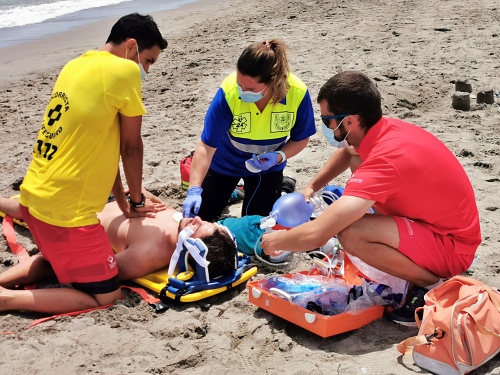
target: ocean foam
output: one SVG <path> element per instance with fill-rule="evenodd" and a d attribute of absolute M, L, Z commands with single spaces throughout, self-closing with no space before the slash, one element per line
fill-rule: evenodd
<path fill-rule="evenodd" d="M 95 8 L 118 4 L 123 2 L 127 2 L 132 0 L 87 0 L 83 1 L 79 0 L 65 0 L 33 5 L 9 6 L 1 8 L 0 17 L 0 28 L 5 28 L 10 27 L 21 26 L 38 23 L 54 18 L 87 9 Z"/>

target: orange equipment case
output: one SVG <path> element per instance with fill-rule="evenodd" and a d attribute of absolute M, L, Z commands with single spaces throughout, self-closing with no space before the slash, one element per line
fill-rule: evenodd
<path fill-rule="evenodd" d="M 370 307 L 353 313 L 348 312 L 332 316 L 323 315 L 306 309 L 272 293 L 259 287 L 259 279 L 248 283 L 248 289 L 249 301 L 257 306 L 282 318 L 318 335 L 324 338 L 357 329 L 373 321 L 382 317 L 384 312 L 384 306 L 376 305 Z M 349 284 L 360 285 L 362 275 L 358 269 L 350 262 L 346 255 L 344 265 L 344 278 Z M 292 274 L 281 275 L 287 277 L 292 277 Z M 299 273 L 308 274 L 306 270 Z"/>

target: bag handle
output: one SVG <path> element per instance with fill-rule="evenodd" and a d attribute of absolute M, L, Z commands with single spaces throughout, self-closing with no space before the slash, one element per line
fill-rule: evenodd
<path fill-rule="evenodd" d="M 492 335 L 498 338 L 500 338 L 500 334 L 493 331 L 485 327 L 478 323 L 474 315 L 474 314 L 471 313 L 470 308 L 464 308 L 464 312 L 465 310 L 476 324 L 476 329 L 483 334 L 488 335 Z M 500 311 L 500 299 L 498 295 L 492 290 L 488 289 L 485 289 L 484 292 L 486 292 L 488 295 L 493 304 L 496 308 L 499 313 Z"/>
<path fill-rule="evenodd" d="M 270 293 L 276 295 L 285 299 L 288 300 L 291 305 L 293 305 L 292 298 L 288 293 L 278 288 L 273 287 L 269 289 Z"/>
<path fill-rule="evenodd" d="M 419 335 L 407 338 L 398 344 L 397 347 L 398 351 L 402 354 L 407 355 L 412 353 L 415 346 L 426 344 L 430 344 L 430 340 L 435 337 L 439 339 L 444 336 L 445 332 L 440 329 L 441 328 L 436 328 L 433 334 L 429 335 Z M 497 333 L 483 326 L 477 322 L 474 315 L 470 313 L 470 309 L 465 307 L 464 311 L 469 312 L 469 315 L 473 320 L 476 324 L 477 330 L 483 334 L 488 335 L 492 335 L 500 339 L 500 334 Z M 493 304 L 500 313 L 500 297 L 497 293 L 490 289 L 483 289 L 488 295 Z"/>
<path fill-rule="evenodd" d="M 400 353 L 404 355 L 411 355 L 415 346 L 426 345 L 430 344 L 432 338 L 441 339 L 445 334 L 445 332 L 439 328 L 436 328 L 434 332 L 429 335 L 423 334 L 411 337 L 408 338 L 402 341 L 397 345 L 397 349 Z"/>
<path fill-rule="evenodd" d="M 485 290 L 488 294 L 492 302 L 499 312 L 500 312 L 500 293 L 498 292 L 493 291 L 492 289 L 485 289 Z"/>

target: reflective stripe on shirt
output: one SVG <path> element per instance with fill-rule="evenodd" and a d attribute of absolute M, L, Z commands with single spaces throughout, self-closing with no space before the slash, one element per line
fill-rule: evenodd
<path fill-rule="evenodd" d="M 265 145 L 247 144 L 242 143 L 238 142 L 232 138 L 230 134 L 228 134 L 229 142 L 230 140 L 231 145 L 240 151 L 258 155 L 263 153 L 270 152 L 277 150 L 281 146 L 283 142 L 281 141 L 278 143 Z"/>

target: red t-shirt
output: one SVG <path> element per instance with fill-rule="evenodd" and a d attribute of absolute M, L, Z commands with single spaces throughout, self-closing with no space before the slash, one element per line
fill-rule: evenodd
<path fill-rule="evenodd" d="M 450 236 L 455 240 L 455 253 L 474 254 L 481 241 L 479 217 L 473 189 L 463 167 L 451 151 L 436 137 L 422 128 L 400 120 L 383 117 L 366 134 L 357 150 L 363 162 L 347 182 L 344 194 L 375 201 L 375 208 L 385 215 L 406 217 L 427 225 L 434 233 Z"/>

